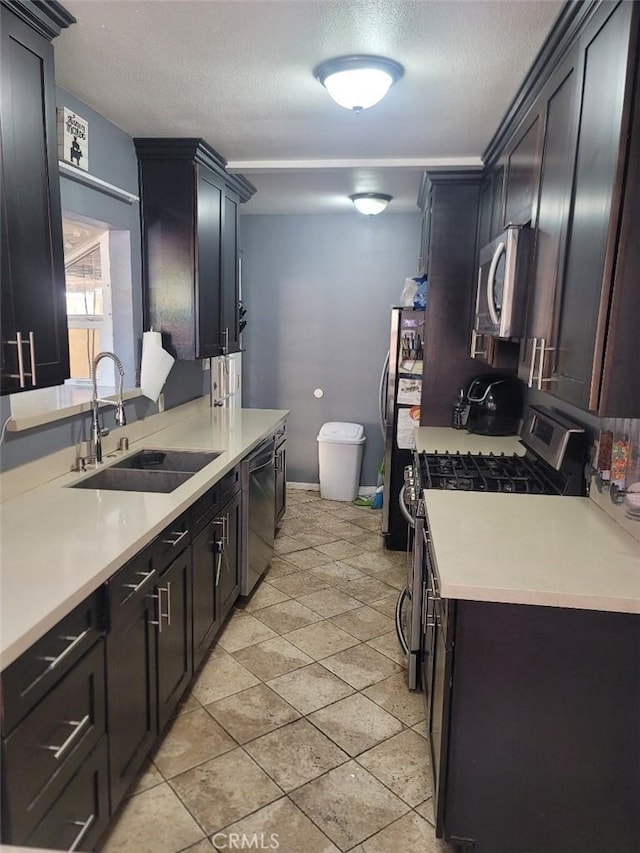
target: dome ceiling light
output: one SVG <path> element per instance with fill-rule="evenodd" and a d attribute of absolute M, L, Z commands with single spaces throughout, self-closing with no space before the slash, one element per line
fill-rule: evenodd
<path fill-rule="evenodd" d="M 335 102 L 345 108 L 358 113 L 376 104 L 385 96 L 391 85 L 403 76 L 404 72 L 403 66 L 392 60 L 383 57 L 363 55 L 350 55 L 332 59 L 319 64 L 314 70 L 314 75 L 325 87 Z"/>
<path fill-rule="evenodd" d="M 348 196 L 360 214 L 368 215 L 376 215 L 384 211 L 391 200 L 392 196 L 385 194 L 369 192 L 367 193 L 359 193 Z"/>

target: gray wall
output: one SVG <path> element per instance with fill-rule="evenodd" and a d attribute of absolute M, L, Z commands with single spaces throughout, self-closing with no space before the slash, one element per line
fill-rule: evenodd
<path fill-rule="evenodd" d="M 61 176 L 61 197 L 63 209 L 93 220 L 105 222 L 130 233 L 131 259 L 131 305 L 120 315 L 114 314 L 114 349 L 123 356 L 126 364 L 134 365 L 127 378 L 129 388 L 139 383 L 139 364 L 141 349 L 142 318 L 141 237 L 139 204 L 130 205 Z M 89 170 L 90 174 L 137 195 L 138 191 L 137 161 L 132 140 L 128 135 L 65 90 L 57 88 L 57 103 L 75 111 L 89 122 Z M 0 453 L 0 470 L 7 470 L 87 439 L 89 435 L 89 417 L 85 415 L 19 433 L 7 432 Z M 208 373 L 204 373 L 199 362 L 177 362 L 170 373 L 165 389 L 165 406 L 170 408 L 200 396 L 208 390 Z M 145 398 L 139 398 L 127 404 L 127 417 L 130 422 L 157 411 L 157 406 Z M 1 397 L 0 402 L 0 425 L 11 415 L 9 397 Z M 105 411 L 105 425 L 113 426 L 111 409 Z M 120 283 L 113 281 L 114 290 Z"/>
<path fill-rule="evenodd" d="M 384 452 L 378 421 L 378 391 L 381 369 L 389 345 L 390 307 L 398 303 L 406 276 L 414 275 L 420 237 L 420 214 L 385 214 L 370 218 L 354 213 L 339 215 L 274 216 L 241 215 L 242 273 L 242 297 L 247 310 L 247 325 L 242 339 L 246 351 L 243 362 L 244 406 L 290 408 L 287 480 L 298 482 L 318 483 L 317 431 L 327 421 L 353 421 L 365 425 L 366 445 L 360 485 L 377 485 L 377 471 Z M 314 388 L 323 388 L 324 396 L 317 400 L 313 395 Z"/>

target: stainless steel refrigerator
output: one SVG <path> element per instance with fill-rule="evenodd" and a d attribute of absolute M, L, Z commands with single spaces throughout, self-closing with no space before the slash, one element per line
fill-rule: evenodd
<path fill-rule="evenodd" d="M 391 330 L 389 351 L 381 374 L 379 407 L 381 427 L 385 443 L 383 504 L 382 509 L 382 531 L 386 548 L 394 550 L 406 550 L 408 541 L 408 525 L 399 508 L 398 497 L 404 482 L 404 467 L 411 464 L 414 445 L 414 428 L 419 425 L 422 390 L 425 320 L 425 310 L 393 307 L 391 311 Z"/>

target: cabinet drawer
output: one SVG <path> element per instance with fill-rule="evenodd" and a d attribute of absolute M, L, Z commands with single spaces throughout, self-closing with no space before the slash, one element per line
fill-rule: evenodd
<path fill-rule="evenodd" d="M 197 533 L 208 521 L 211 513 L 216 507 L 220 506 L 240 488 L 241 480 L 240 467 L 238 466 L 223 477 L 204 495 L 193 504 L 190 510 L 190 521 L 193 535 Z"/>
<path fill-rule="evenodd" d="M 159 573 L 154 569 L 153 550 L 153 544 L 135 557 L 115 574 L 109 581 L 107 586 L 109 631 L 113 631 L 115 627 L 128 623 L 138 611 L 140 595 L 153 594 L 153 587 Z"/>
<path fill-rule="evenodd" d="M 104 640 L 100 640 L 95 646 L 47 695 L 3 742 L 3 774 L 4 778 L 3 819 L 3 837 L 14 843 L 23 843 L 105 732 Z"/>
<path fill-rule="evenodd" d="M 91 596 L 61 621 L 2 673 L 2 735 L 9 733 L 15 726 L 82 656 L 98 639 L 104 623 L 102 590 Z"/>
<path fill-rule="evenodd" d="M 153 568 L 158 572 L 162 572 L 190 543 L 190 537 L 189 512 L 185 512 L 167 527 L 154 541 L 150 546 L 153 556 Z"/>
<path fill-rule="evenodd" d="M 102 738 L 100 742 L 68 785 L 29 839 L 29 845 L 33 847 L 69 850 L 93 850 L 107 826 L 109 818 L 108 785 L 108 768 L 106 738 Z"/>

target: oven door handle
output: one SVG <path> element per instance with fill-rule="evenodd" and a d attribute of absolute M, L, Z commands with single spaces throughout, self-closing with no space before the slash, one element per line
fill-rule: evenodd
<path fill-rule="evenodd" d="M 400 491 L 398 500 L 400 512 L 410 526 L 415 529 L 415 521 L 408 511 L 405 502 L 404 498 L 405 492 L 405 486 L 403 485 Z"/>

